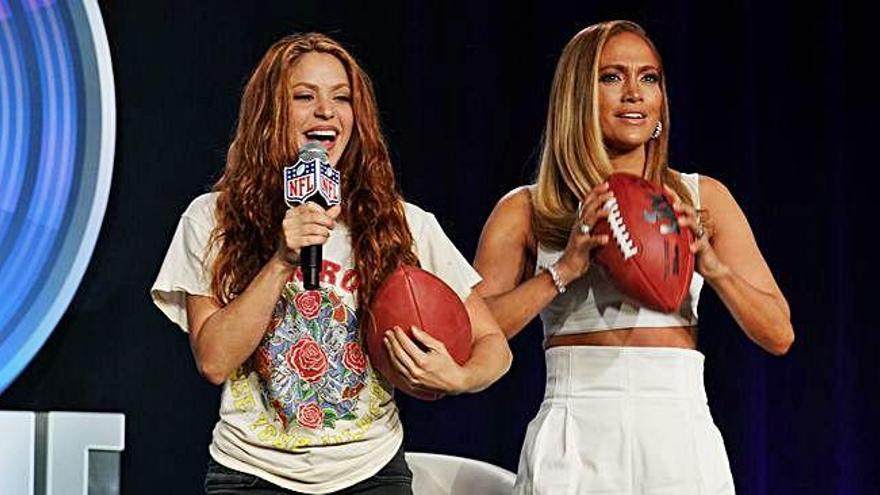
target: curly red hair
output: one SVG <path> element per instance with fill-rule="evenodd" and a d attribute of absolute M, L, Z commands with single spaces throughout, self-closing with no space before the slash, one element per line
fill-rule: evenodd
<path fill-rule="evenodd" d="M 277 249 L 282 221 L 287 207 L 283 201 L 282 168 L 297 159 L 297 150 L 288 116 L 293 96 L 289 82 L 292 69 L 301 55 L 311 52 L 327 53 L 337 58 L 345 68 L 350 82 L 355 125 L 350 140 L 337 165 L 341 178 L 342 213 L 340 218 L 349 228 L 358 282 L 357 300 L 360 312 L 367 308 L 378 287 L 388 274 L 401 265 L 419 265 L 413 249 L 414 241 L 406 220 L 402 197 L 397 187 L 386 143 L 381 133 L 376 102 L 370 79 L 351 55 L 335 40 L 318 33 L 290 35 L 275 43 L 262 58 L 244 89 L 236 132 L 228 152 L 225 172 L 213 188 L 219 193 L 215 215 L 217 223 L 211 242 L 217 246 L 217 255 L 213 263 L 212 289 L 215 297 L 224 305 L 243 291 Z"/>

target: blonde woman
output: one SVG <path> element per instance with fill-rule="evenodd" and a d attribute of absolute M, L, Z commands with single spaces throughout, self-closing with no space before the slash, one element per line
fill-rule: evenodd
<path fill-rule="evenodd" d="M 697 302 L 704 283 L 715 290 L 746 335 L 771 354 L 784 355 L 794 339 L 787 303 L 759 250 L 744 214 L 723 184 L 709 177 L 678 172 L 668 167 L 667 152 L 670 121 L 660 54 L 640 26 L 624 20 L 595 24 L 578 33 L 565 47 L 557 66 L 551 91 L 542 155 L 536 184 L 511 191 L 498 203 L 485 226 L 474 265 L 484 278 L 478 287 L 509 339 L 540 313 L 544 328 L 547 369 L 545 400 L 528 429 L 521 453 L 516 492 L 523 494 L 638 493 L 729 494 L 735 491 L 722 438 L 710 415 L 703 386 L 703 355 L 695 350 L 697 338 Z M 590 260 L 593 250 L 608 243 L 608 237 L 591 234 L 590 228 L 607 215 L 601 206 L 612 195 L 604 181 L 613 171 L 633 174 L 664 186 L 674 198 L 679 225 L 694 232 L 695 271 L 688 296 L 679 310 L 669 314 L 654 312 L 621 295 L 605 271 Z"/>

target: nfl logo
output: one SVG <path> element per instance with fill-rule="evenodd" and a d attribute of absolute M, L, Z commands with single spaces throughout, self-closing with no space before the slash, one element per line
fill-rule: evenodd
<path fill-rule="evenodd" d="M 320 178 L 319 182 L 320 192 L 329 207 L 340 203 L 340 172 L 325 162 L 320 162 Z"/>
<path fill-rule="evenodd" d="M 317 169 L 318 159 L 307 162 L 298 161 L 296 164 L 284 168 L 284 198 L 286 203 L 290 207 L 301 204 L 318 190 Z"/>

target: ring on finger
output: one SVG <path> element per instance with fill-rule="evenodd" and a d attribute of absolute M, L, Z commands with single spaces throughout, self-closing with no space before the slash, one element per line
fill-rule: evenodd
<path fill-rule="evenodd" d="M 706 233 L 701 216 L 701 212 L 698 210 L 695 211 L 696 223 L 697 229 L 695 233 L 698 239 L 702 239 Z"/>
<path fill-rule="evenodd" d="M 591 227 L 583 221 L 582 217 L 583 209 L 583 201 L 579 201 L 577 208 L 576 216 L 579 221 L 579 232 L 584 235 L 589 235 Z"/>

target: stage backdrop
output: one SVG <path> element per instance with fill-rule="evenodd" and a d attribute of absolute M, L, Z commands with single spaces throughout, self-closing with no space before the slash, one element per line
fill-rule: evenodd
<path fill-rule="evenodd" d="M 726 183 L 747 214 L 762 250 L 790 303 L 797 340 L 787 357 L 767 356 L 744 336 L 712 291 L 706 289 L 700 307 L 700 348 L 707 356 L 706 380 L 712 409 L 726 442 L 740 494 L 875 494 L 880 475 L 873 451 L 880 441 L 877 391 L 880 338 L 873 312 L 877 270 L 871 258 L 877 206 L 877 83 L 871 75 L 875 58 L 873 17 L 863 9 L 828 1 L 810 10 L 796 2 L 713 2 L 615 3 L 597 8 L 594 2 L 522 2 L 515 8 L 508 2 L 156 2 L 102 2 L 114 66 L 118 115 L 117 148 L 108 207 L 91 263 L 67 312 L 45 346 L 0 398 L 0 409 L 119 411 L 128 417 L 121 483 L 125 494 L 198 493 L 220 392 L 197 375 L 185 336 L 153 307 L 147 294 L 182 210 L 217 179 L 234 125 L 242 86 L 259 57 L 276 38 L 295 31 L 322 30 L 347 43 L 374 79 L 382 117 L 402 189 L 409 200 L 434 213 L 463 252 L 472 257 L 484 219 L 502 194 L 533 177 L 554 64 L 565 42 L 582 27 L 603 19 L 628 18 L 644 24 L 657 42 L 666 66 L 672 115 L 672 164 L 677 169 L 708 174 Z M 534 323 L 511 342 L 515 357 L 510 373 L 484 393 L 426 404 L 400 397 L 408 448 L 478 458 L 514 470 L 527 422 L 535 413 L 544 390 L 540 327 Z"/>

